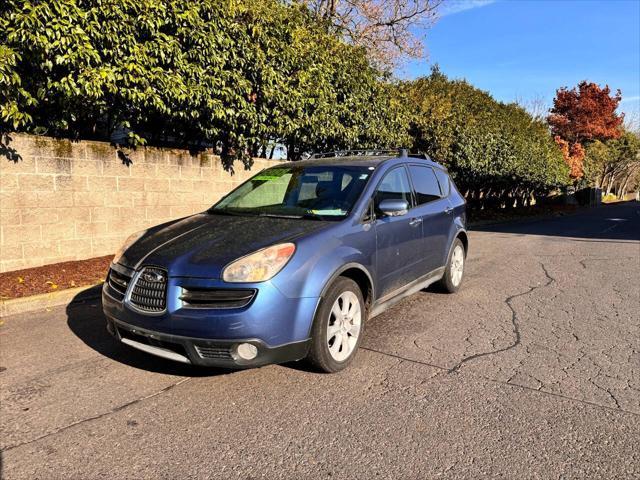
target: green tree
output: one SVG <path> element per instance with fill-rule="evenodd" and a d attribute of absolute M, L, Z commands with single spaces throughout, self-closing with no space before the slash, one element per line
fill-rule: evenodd
<path fill-rule="evenodd" d="M 410 130 L 414 149 L 422 151 L 446 165 L 450 170 L 472 206 L 507 206 L 528 203 L 532 196 L 546 194 L 551 190 L 568 182 L 568 170 L 544 123 L 535 119 L 522 108 L 514 104 L 504 104 L 495 100 L 488 94 L 473 87 L 463 80 L 450 80 L 435 67 L 428 77 L 405 83 L 402 88 L 414 109 L 412 114 Z"/>
<path fill-rule="evenodd" d="M 35 3 L 10 0 L 0 5 L 0 30 L 6 33 L 0 52 L 0 80 L 2 84 L 1 127 L 75 138 L 107 138 L 124 131 L 130 145 L 168 143 L 198 147 L 216 145 L 227 159 L 240 158 L 249 166 L 253 154 L 265 153 L 267 145 L 279 142 L 287 144 L 290 158 L 296 159 L 309 150 L 362 146 L 383 147 L 402 141 L 407 128 L 382 74 L 370 65 L 364 49 L 346 44 L 338 36 L 327 31 L 305 7 L 271 0 L 100 0 L 46 0 Z"/>

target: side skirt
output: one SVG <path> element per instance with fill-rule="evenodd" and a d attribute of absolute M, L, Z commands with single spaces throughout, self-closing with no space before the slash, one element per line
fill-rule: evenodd
<path fill-rule="evenodd" d="M 419 278 L 377 300 L 371 310 L 369 317 L 370 319 L 382 313 L 392 306 L 406 297 L 426 288 L 433 283 L 441 279 L 444 276 L 445 266 L 438 268 Z"/>

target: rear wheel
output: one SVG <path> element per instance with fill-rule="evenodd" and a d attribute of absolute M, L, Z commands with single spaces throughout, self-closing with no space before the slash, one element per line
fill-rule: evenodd
<path fill-rule="evenodd" d="M 313 324 L 311 346 L 308 359 L 319 370 L 329 373 L 337 372 L 348 366 L 352 361 L 360 344 L 366 315 L 364 299 L 359 287 L 353 280 L 345 277 L 339 277 L 328 290 L 317 312 Z"/>
<path fill-rule="evenodd" d="M 454 293 L 458 291 L 462 283 L 464 273 L 466 254 L 462 241 L 457 237 L 452 247 L 447 263 L 444 274 L 438 285 L 445 291 L 449 293 Z"/>

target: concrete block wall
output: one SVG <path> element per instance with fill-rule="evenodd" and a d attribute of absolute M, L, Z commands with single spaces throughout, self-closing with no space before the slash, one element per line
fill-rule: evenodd
<path fill-rule="evenodd" d="M 112 254 L 129 234 L 147 227 L 204 210 L 226 193 L 260 170 L 278 162 L 256 159 L 250 171 L 245 170 L 242 164 L 236 162 L 233 173 L 224 169 L 219 158 L 209 153 L 191 154 L 185 150 L 144 147 L 127 153 L 130 162 L 123 160 L 109 143 L 86 141 L 77 142 L 12 133 L 0 156 L 0 272 L 9 271 L 70 260 L 77 260 Z"/>

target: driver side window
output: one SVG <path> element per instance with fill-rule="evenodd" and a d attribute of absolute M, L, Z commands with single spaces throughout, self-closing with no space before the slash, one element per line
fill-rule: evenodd
<path fill-rule="evenodd" d="M 405 168 L 401 166 L 402 167 L 397 167 L 387 173 L 377 188 L 374 198 L 374 204 L 376 209 L 376 213 L 380 213 L 378 207 L 383 200 L 393 199 L 392 200 L 405 200 L 410 208 L 412 206 L 411 189 L 408 176 Z"/>

